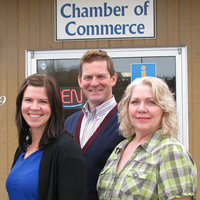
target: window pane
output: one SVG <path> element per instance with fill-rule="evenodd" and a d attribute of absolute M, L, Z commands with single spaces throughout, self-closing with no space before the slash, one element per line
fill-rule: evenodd
<path fill-rule="evenodd" d="M 84 104 L 86 100 L 83 94 L 81 89 L 79 87 L 77 79 L 79 70 L 79 66 L 80 60 L 78 59 L 45 59 L 41 60 L 37 60 L 37 73 L 49 73 L 55 77 L 59 84 L 61 89 L 61 94 L 63 103 L 65 119 L 66 118 L 75 112 L 81 109 Z M 113 88 L 113 93 L 118 103 L 121 100 L 123 93 L 128 85 L 131 81 L 131 65 L 134 64 L 142 64 L 142 63 L 146 64 L 155 63 L 156 67 L 156 76 L 161 78 L 165 80 L 169 86 L 173 93 L 176 93 L 176 58 L 172 56 L 170 57 L 161 57 L 136 57 L 138 58 L 133 57 L 113 58 L 116 73 L 118 74 L 118 79 L 117 83 Z"/>
<path fill-rule="evenodd" d="M 173 93 L 176 94 L 176 58 L 173 56 L 169 57 L 151 57 L 129 58 L 131 57 L 123 58 L 113 58 L 115 69 L 118 75 L 118 81 L 116 85 L 115 85 L 113 89 L 113 93 L 116 98 L 117 101 L 119 102 L 123 94 L 123 93 L 127 86 L 131 81 L 131 64 L 140 64 L 144 63 L 145 64 L 149 64 L 154 63 L 156 66 L 156 76 L 165 80 Z"/>

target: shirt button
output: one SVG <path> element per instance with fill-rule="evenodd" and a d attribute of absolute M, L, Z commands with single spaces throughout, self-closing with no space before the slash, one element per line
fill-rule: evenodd
<path fill-rule="evenodd" d="M 134 178 L 137 178 L 139 176 L 136 174 L 134 174 Z"/>

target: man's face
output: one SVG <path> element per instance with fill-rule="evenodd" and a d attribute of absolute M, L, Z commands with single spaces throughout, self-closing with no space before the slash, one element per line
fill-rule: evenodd
<path fill-rule="evenodd" d="M 82 66 L 82 77 L 78 77 L 78 81 L 79 85 L 83 90 L 83 92 L 87 98 L 89 103 L 89 106 L 90 110 L 91 110 L 100 105 L 104 102 L 108 100 L 112 97 L 112 87 L 116 84 L 117 80 L 117 74 L 115 73 L 112 78 L 107 68 L 107 61 L 94 61 L 90 63 L 84 63 Z"/>

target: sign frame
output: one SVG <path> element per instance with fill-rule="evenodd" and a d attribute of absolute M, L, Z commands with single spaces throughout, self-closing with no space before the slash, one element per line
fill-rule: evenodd
<path fill-rule="evenodd" d="M 55 0 L 55 41 L 66 41 L 89 40 L 96 40 L 139 39 L 156 39 L 156 0 L 135 0 L 123 0 L 125 1 L 117 0 L 114 1 L 110 0 L 105 1 L 99 0 L 98 5 L 94 5 L 98 2 L 94 2 L 86 0 L 79 1 L 71 0 L 66 1 L 64 0 Z"/>

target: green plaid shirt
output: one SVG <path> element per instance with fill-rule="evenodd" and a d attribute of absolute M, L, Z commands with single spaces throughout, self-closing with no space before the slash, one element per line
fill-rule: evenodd
<path fill-rule="evenodd" d="M 185 196 L 191 196 L 195 199 L 197 188 L 197 171 L 196 166 L 192 158 L 181 143 L 177 139 L 170 137 L 162 136 L 157 132 L 146 142 L 138 147 L 131 158 L 121 170 L 117 172 L 116 170 L 122 151 L 132 139 L 131 137 L 121 142 L 114 150 L 110 156 L 103 170 L 101 171 L 97 185 L 97 188 L 100 200 L 128 200 L 132 199 L 143 200 L 164 200 L 176 198 L 182 198 Z"/>

